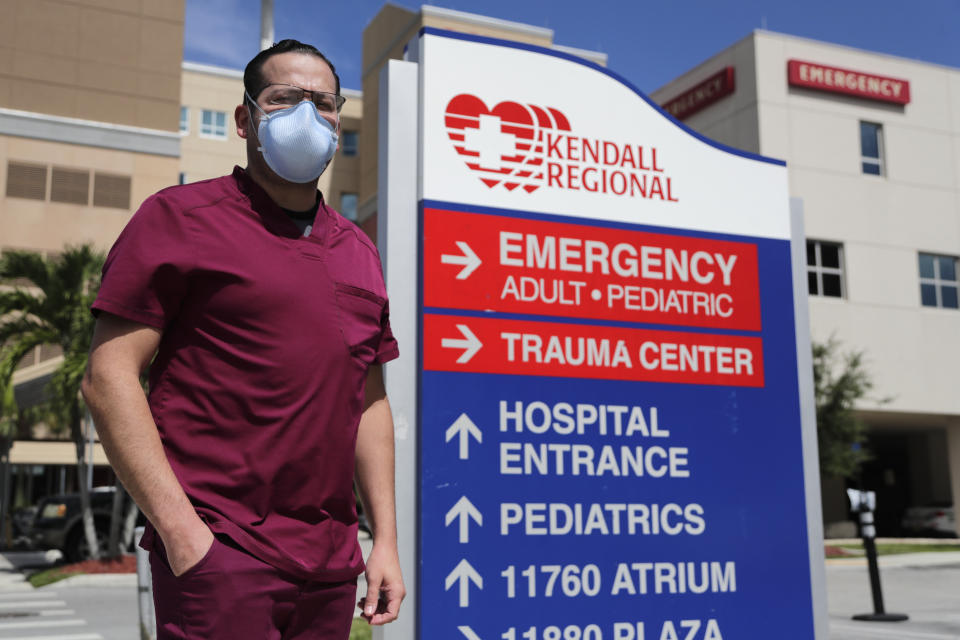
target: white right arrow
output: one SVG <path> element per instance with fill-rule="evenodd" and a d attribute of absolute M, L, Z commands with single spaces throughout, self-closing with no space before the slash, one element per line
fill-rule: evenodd
<path fill-rule="evenodd" d="M 459 582 L 459 607 L 469 607 L 469 582 L 473 582 L 479 589 L 483 590 L 483 579 L 465 559 L 462 559 L 446 578 L 445 585 L 445 590 L 449 590 L 455 583 Z"/>
<path fill-rule="evenodd" d="M 459 459 L 464 460 L 469 459 L 469 438 L 472 436 L 478 443 L 482 443 L 482 432 L 465 413 L 462 413 L 446 431 L 445 436 L 445 441 L 450 442 L 455 436 L 459 435 Z"/>
<path fill-rule="evenodd" d="M 449 526 L 455 520 L 459 517 L 459 543 L 469 543 L 469 520 L 472 518 L 479 526 L 483 526 L 483 519 L 482 515 L 470 501 L 463 495 L 447 513 L 445 519 L 445 526 Z"/>
<path fill-rule="evenodd" d="M 469 640 L 482 640 L 479 636 L 475 634 L 469 626 L 462 625 L 458 626 L 458 630 Z"/>
<path fill-rule="evenodd" d="M 466 242 L 456 240 L 456 244 L 463 255 L 447 254 L 441 254 L 441 263 L 445 264 L 464 265 L 464 268 L 456 275 L 456 279 L 463 280 L 469 277 L 472 273 L 482 262 L 481 260 Z"/>
<path fill-rule="evenodd" d="M 457 358 L 456 362 L 461 364 L 469 361 L 483 345 L 467 326 L 462 324 L 456 324 L 457 329 L 461 332 L 463 339 L 455 338 L 443 338 L 440 345 L 444 348 L 464 349 L 464 352 Z"/>

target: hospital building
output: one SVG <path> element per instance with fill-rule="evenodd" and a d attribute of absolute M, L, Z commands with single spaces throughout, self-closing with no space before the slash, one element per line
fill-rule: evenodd
<path fill-rule="evenodd" d="M 877 492 L 878 535 L 897 535 L 907 507 L 955 503 L 960 497 L 960 395 L 956 385 L 960 347 L 957 262 L 960 255 L 960 69 L 758 29 L 661 87 L 637 87 L 684 126 L 731 147 L 787 161 L 790 195 L 802 208 L 805 219 L 810 317 L 813 340 L 835 339 L 843 351 L 861 350 L 875 387 L 858 405 L 873 457 L 864 467 L 862 486 Z M 233 114 L 242 97 L 242 71 L 183 60 L 184 1 L 10 0 L 0 27 L 0 250 L 27 249 L 50 255 L 87 241 L 106 251 L 142 200 L 166 186 L 218 176 L 245 162 L 244 144 L 233 127 Z M 341 118 L 341 149 L 319 184 L 327 202 L 377 238 L 378 72 L 425 26 L 514 41 L 558 51 L 606 67 L 607 55 L 557 44 L 551 29 L 435 7 L 412 10 L 386 3 L 363 31 L 361 87 L 342 90 L 347 99 Z M 31 504 L 44 495 L 76 489 L 74 444 L 41 425 L 27 426 L 10 448 L 12 506 Z M 41 401 L 46 382 L 63 357 L 51 344 L 26 356 L 15 373 L 16 398 L 23 407 Z M 821 478 L 827 536 L 852 533 L 842 479 Z M 94 485 L 113 482 L 101 449 L 94 446 Z M 613 69 L 629 67 L 631 60 L 609 60 Z"/>

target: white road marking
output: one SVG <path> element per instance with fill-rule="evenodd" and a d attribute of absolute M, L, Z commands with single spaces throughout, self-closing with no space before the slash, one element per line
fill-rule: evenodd
<path fill-rule="evenodd" d="M 52 607 L 59 606 L 65 606 L 66 602 L 62 600 L 51 600 L 26 600 L 14 602 L 0 602 L 0 609 L 34 608 Z"/>
<path fill-rule="evenodd" d="M 0 592 L 0 601 L 13 600 L 18 600 L 26 598 L 32 599 L 43 598 L 53 598 L 57 597 L 57 592 L 38 592 L 31 590 L 30 591 L 18 592 Z"/>
<path fill-rule="evenodd" d="M 3 639 L 6 640 L 104 640 L 102 635 L 95 633 L 86 633 L 82 634 L 59 635 L 51 636 L 22 636 L 14 638 Z"/>
<path fill-rule="evenodd" d="M 39 621 L 9 622 L 0 623 L 0 630 L 8 629 L 27 628 L 60 627 L 87 625 L 87 621 L 80 619 L 73 620 L 61 620 Z"/>

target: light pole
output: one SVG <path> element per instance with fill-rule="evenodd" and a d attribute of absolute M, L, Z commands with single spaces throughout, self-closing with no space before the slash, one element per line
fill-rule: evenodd
<path fill-rule="evenodd" d="M 274 42 L 274 19 L 273 0 L 261 0 L 261 19 L 260 42 L 260 50 L 264 50 L 272 46 Z"/>

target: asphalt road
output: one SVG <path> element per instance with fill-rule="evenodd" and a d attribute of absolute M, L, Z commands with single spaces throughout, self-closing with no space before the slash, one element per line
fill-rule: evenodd
<path fill-rule="evenodd" d="M 0 557 L 0 640 L 139 640 L 136 581 L 134 576 L 96 578 L 96 584 L 84 584 L 82 579 L 74 579 L 35 589 L 25 580 L 22 571 L 48 566 L 53 558 L 37 552 L 10 552 Z"/>
<path fill-rule="evenodd" d="M 910 619 L 904 622 L 863 622 L 850 620 L 853 615 L 874 612 L 868 574 L 865 564 L 827 564 L 828 611 L 830 616 L 830 640 L 960 640 L 960 553 L 924 553 L 901 557 L 891 556 L 881 558 L 881 585 L 886 613 L 905 613 Z"/>

